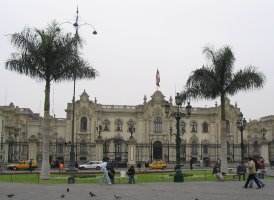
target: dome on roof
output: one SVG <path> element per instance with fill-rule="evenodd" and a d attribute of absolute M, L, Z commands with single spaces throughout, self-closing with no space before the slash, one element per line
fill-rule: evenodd
<path fill-rule="evenodd" d="M 164 100 L 165 98 L 165 97 L 162 93 L 161 91 L 157 90 L 157 92 L 156 90 L 152 96 L 151 95 L 152 101 L 160 102 Z"/>
<path fill-rule="evenodd" d="M 80 100 L 84 101 L 88 101 L 89 100 L 89 96 L 86 92 L 85 89 L 82 94 L 80 96 Z"/>

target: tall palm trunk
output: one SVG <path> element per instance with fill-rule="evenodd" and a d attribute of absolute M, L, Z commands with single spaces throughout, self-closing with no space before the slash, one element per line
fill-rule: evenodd
<path fill-rule="evenodd" d="M 46 80 L 45 93 L 44 111 L 43 130 L 43 135 L 42 139 L 43 139 L 42 158 L 42 165 L 40 175 L 40 179 L 47 180 L 45 179 L 49 179 L 49 174 L 50 170 L 49 163 L 49 146 L 50 120 L 50 112 L 49 114 L 50 108 L 50 81 L 48 80 Z"/>
<path fill-rule="evenodd" d="M 225 108 L 225 94 L 221 94 L 221 130 L 220 134 L 221 150 L 220 155 L 221 153 L 221 171 L 227 173 L 227 167 L 228 169 L 227 162 L 227 140 L 226 125 Z"/>

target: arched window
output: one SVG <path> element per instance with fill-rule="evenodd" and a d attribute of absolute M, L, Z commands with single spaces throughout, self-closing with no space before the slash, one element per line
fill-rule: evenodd
<path fill-rule="evenodd" d="M 115 122 L 116 127 L 116 131 L 123 131 L 123 123 L 121 119 L 117 119 Z"/>
<path fill-rule="evenodd" d="M 64 150 L 64 144 L 62 143 L 57 143 L 57 153 L 59 154 L 63 154 Z"/>
<path fill-rule="evenodd" d="M 193 133 L 197 133 L 197 122 L 193 121 L 191 124 L 191 132 Z"/>
<path fill-rule="evenodd" d="M 191 147 L 191 154 L 195 156 L 198 154 L 198 145 L 195 140 L 194 142 L 193 140 Z"/>
<path fill-rule="evenodd" d="M 110 144 L 108 143 L 110 142 L 105 141 L 103 147 L 103 152 L 105 157 L 106 155 L 109 151 Z"/>
<path fill-rule="evenodd" d="M 86 132 L 87 130 L 87 118 L 86 117 L 82 117 L 80 121 L 80 131 L 82 132 Z"/>
<path fill-rule="evenodd" d="M 110 121 L 107 119 L 106 118 L 103 122 L 103 131 L 110 131 Z"/>
<path fill-rule="evenodd" d="M 162 121 L 161 117 L 155 117 L 154 122 L 154 133 L 161 133 L 162 131 Z"/>
<path fill-rule="evenodd" d="M 208 154 L 208 144 L 204 144 L 202 145 L 203 149 L 203 154 Z"/>
<path fill-rule="evenodd" d="M 199 141 L 198 143 L 198 137 L 195 135 L 190 138 L 191 150 L 191 155 L 195 157 L 198 155 L 198 151 L 199 143 L 198 145 Z"/>
<path fill-rule="evenodd" d="M 202 125 L 203 134 L 204 133 L 208 133 L 208 123 L 206 122 L 205 121 Z"/>

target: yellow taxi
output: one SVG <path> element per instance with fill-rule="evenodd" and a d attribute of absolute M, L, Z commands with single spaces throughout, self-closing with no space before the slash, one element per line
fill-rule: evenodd
<path fill-rule="evenodd" d="M 31 169 L 29 168 L 33 169 L 38 167 L 37 164 L 38 163 L 34 160 L 21 160 L 23 161 L 19 161 L 18 163 L 15 163 L 7 165 L 7 168 L 11 170 L 22 170 Z"/>
<path fill-rule="evenodd" d="M 149 164 L 149 168 L 152 169 L 165 169 L 167 166 L 166 162 L 162 160 L 155 160 L 157 161 L 153 161 L 153 162 Z"/>

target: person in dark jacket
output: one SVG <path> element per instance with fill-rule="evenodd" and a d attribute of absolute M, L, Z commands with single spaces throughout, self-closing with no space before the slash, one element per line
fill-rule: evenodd
<path fill-rule="evenodd" d="M 213 168 L 213 172 L 212 170 L 213 175 L 215 175 L 215 177 L 216 177 L 218 181 L 224 181 L 224 178 L 221 172 L 221 163 L 219 159 L 218 159 Z"/>
<path fill-rule="evenodd" d="M 106 167 L 108 171 L 108 175 L 112 184 L 114 184 L 115 180 L 114 182 L 115 178 L 115 171 L 112 163 L 110 162 L 108 162 L 107 167 Z"/>
<path fill-rule="evenodd" d="M 244 163 L 245 162 L 241 162 L 237 167 L 237 174 L 240 182 L 242 176 L 243 178 L 244 182 L 245 180 L 245 176 L 247 169 L 246 171 L 246 167 Z"/>
<path fill-rule="evenodd" d="M 135 174 L 135 171 L 134 166 L 130 166 L 130 167 L 127 172 L 128 178 L 129 178 L 128 183 L 131 184 L 135 184 L 135 176 L 134 178 Z"/>

